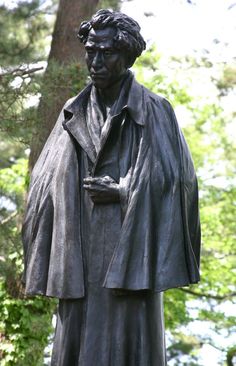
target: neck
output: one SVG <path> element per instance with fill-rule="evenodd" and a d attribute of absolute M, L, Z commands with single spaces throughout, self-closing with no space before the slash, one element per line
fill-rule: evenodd
<path fill-rule="evenodd" d="M 126 73 L 122 75 L 120 79 L 115 83 L 105 89 L 98 89 L 98 92 L 100 96 L 102 101 L 105 105 L 107 107 L 111 107 L 117 99 L 119 95 L 120 91 L 121 85 L 124 79 L 127 74 L 127 71 Z"/>

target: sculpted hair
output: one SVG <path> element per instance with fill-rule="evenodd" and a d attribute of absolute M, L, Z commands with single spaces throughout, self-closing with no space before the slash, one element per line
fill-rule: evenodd
<path fill-rule="evenodd" d="M 127 67 L 131 67 L 135 61 L 141 54 L 146 47 L 146 43 L 140 33 L 140 26 L 135 20 L 128 16 L 120 12 L 113 12 L 109 10 L 99 10 L 91 19 L 90 21 L 85 21 L 81 23 L 78 34 L 78 37 L 83 44 L 87 43 L 88 36 L 91 29 L 103 29 L 106 27 L 113 27 L 117 29 L 117 33 L 114 39 L 114 44 L 117 49 L 124 50 L 127 55 Z"/>

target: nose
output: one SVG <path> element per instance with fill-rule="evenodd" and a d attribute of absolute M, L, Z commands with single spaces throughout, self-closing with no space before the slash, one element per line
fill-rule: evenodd
<path fill-rule="evenodd" d="M 99 51 L 97 51 L 94 57 L 92 62 L 92 66 L 94 69 L 98 69 L 102 67 L 103 66 L 104 56 L 103 58 L 103 53 Z"/>

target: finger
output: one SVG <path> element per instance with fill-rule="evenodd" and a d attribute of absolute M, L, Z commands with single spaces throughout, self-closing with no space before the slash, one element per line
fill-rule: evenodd
<path fill-rule="evenodd" d="M 92 185 L 95 186 L 99 186 L 103 184 L 104 183 L 102 179 L 100 178 L 87 178 L 85 179 L 84 179 L 83 183 L 86 184 Z"/>
<path fill-rule="evenodd" d="M 88 190 L 92 189 L 92 186 L 88 184 L 84 184 L 83 187 L 84 189 Z"/>
<path fill-rule="evenodd" d="M 109 176 L 106 176 L 102 178 L 102 181 L 106 183 L 110 183 L 108 184 L 113 183 L 116 181 L 114 179 Z"/>
<path fill-rule="evenodd" d="M 103 176 L 105 177 L 87 177 L 82 180 L 86 183 L 101 183 L 106 182 L 104 183 L 110 182 L 108 183 L 113 182 L 115 182 L 114 179 L 108 176 Z"/>
<path fill-rule="evenodd" d="M 89 187 L 96 190 L 102 190 L 106 189 L 109 185 L 108 183 L 100 182 L 84 182 L 83 186 L 87 188 L 88 187 Z"/>
<path fill-rule="evenodd" d="M 89 177 L 87 177 L 83 179 L 83 182 L 87 183 L 91 183 L 95 181 L 94 180 L 97 178 Z"/>
<path fill-rule="evenodd" d="M 82 186 L 88 191 L 89 191 L 90 194 L 94 193 L 95 194 L 101 194 L 106 190 L 101 187 L 102 186 L 95 187 L 97 186 L 87 185 Z"/>
<path fill-rule="evenodd" d="M 97 188 L 101 187 L 103 184 L 102 182 L 96 181 L 84 181 L 83 184 L 83 186 L 88 186 L 92 187 Z"/>

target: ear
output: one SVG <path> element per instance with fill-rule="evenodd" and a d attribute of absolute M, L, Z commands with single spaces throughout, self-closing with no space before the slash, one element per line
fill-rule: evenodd
<path fill-rule="evenodd" d="M 127 56 L 127 60 L 126 65 L 127 69 L 131 68 L 135 62 L 136 61 L 136 57 L 132 56 L 128 57 Z"/>

